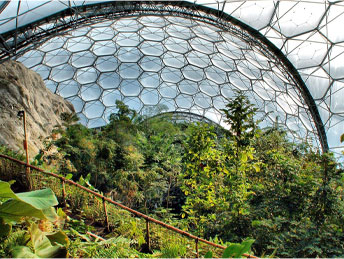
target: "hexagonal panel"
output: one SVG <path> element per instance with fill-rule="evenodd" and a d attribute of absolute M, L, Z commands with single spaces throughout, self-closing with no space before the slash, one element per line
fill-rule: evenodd
<path fill-rule="evenodd" d="M 211 98 L 203 93 L 199 93 L 194 96 L 194 100 L 195 104 L 204 109 L 209 108 L 213 106 Z"/>
<path fill-rule="evenodd" d="M 201 91 L 209 96 L 215 96 L 220 94 L 220 90 L 218 84 L 217 84 L 210 80 L 202 80 L 199 85 L 199 87 Z"/>
<path fill-rule="evenodd" d="M 204 68 L 210 65 L 211 64 L 209 56 L 200 52 L 194 51 L 190 51 L 186 56 L 187 59 L 189 63 L 195 66 L 197 66 L 201 68 Z"/>
<path fill-rule="evenodd" d="M 119 65 L 119 63 L 120 63 L 118 59 L 112 56 L 105 56 L 101 57 L 98 57 L 95 63 L 95 67 L 101 72 L 104 72 L 115 71 Z"/>
<path fill-rule="evenodd" d="M 210 67 L 205 69 L 205 73 L 208 79 L 212 80 L 213 81 L 218 84 L 222 84 L 226 82 L 227 82 L 227 77 L 226 73 L 222 70 L 216 67 Z"/>
<path fill-rule="evenodd" d="M 147 72 L 143 72 L 145 73 L 142 73 L 139 79 L 138 79 L 140 83 L 141 83 L 144 88 L 155 88 L 159 86 L 160 82 L 160 77 L 158 73 Z"/>
<path fill-rule="evenodd" d="M 122 63 L 119 67 L 119 75 L 124 79 L 136 79 L 139 77 L 142 72 L 141 68 L 139 67 L 137 63 Z"/>
<path fill-rule="evenodd" d="M 50 39 L 44 43 L 38 48 L 42 51 L 47 52 L 53 50 L 55 50 L 61 48 L 64 44 L 66 40 L 66 38 L 57 36 L 59 37 L 55 37 L 52 39 Z"/>
<path fill-rule="evenodd" d="M 40 51 L 34 50 L 33 50 L 26 52 L 26 53 L 25 57 L 21 57 L 17 59 L 17 60 L 23 64 L 27 67 L 30 68 L 41 63 L 43 59 L 44 53 Z"/>
<path fill-rule="evenodd" d="M 94 84 L 85 84 L 87 85 L 82 85 L 80 89 L 80 96 L 83 100 L 88 101 L 94 100 L 98 100 L 102 92 L 102 90 L 98 85 Z"/>
<path fill-rule="evenodd" d="M 189 39 L 195 36 L 196 36 L 190 28 L 179 25 L 173 24 L 166 26 L 166 31 L 170 36 L 181 39 Z"/>
<path fill-rule="evenodd" d="M 61 96 L 65 98 L 66 98 L 77 95 L 79 91 L 80 85 L 74 80 L 70 80 L 62 82 L 58 86 L 57 93 Z"/>
<path fill-rule="evenodd" d="M 195 37 L 197 38 L 194 38 L 189 41 L 191 46 L 196 50 L 205 54 L 211 54 L 215 51 L 214 50 L 213 44 L 206 40 L 199 38 Z"/>
<path fill-rule="evenodd" d="M 51 67 L 60 65 L 68 62 L 71 53 L 63 49 L 57 49 L 46 53 L 45 58 L 45 64 Z"/>
<path fill-rule="evenodd" d="M 119 75 L 117 73 L 113 72 L 108 72 L 110 73 L 101 73 L 98 80 L 99 85 L 104 89 L 111 89 L 116 88 L 120 85 L 121 79 Z"/>
<path fill-rule="evenodd" d="M 166 21 L 164 17 L 155 16 L 147 15 L 145 16 L 140 16 L 138 20 L 143 26 L 156 27 L 164 27 L 166 25 Z"/>
<path fill-rule="evenodd" d="M 101 56 L 112 55 L 116 52 L 117 48 L 115 43 L 111 41 L 98 41 L 94 43 L 92 47 L 92 52 L 97 56 Z"/>
<path fill-rule="evenodd" d="M 164 54 L 163 58 L 163 62 L 168 66 L 170 66 L 176 68 L 181 68 L 187 64 L 187 62 L 183 54 L 172 52 L 168 52 Z"/>
<path fill-rule="evenodd" d="M 70 62 L 74 67 L 79 68 L 93 65 L 94 62 L 96 58 L 93 54 L 88 51 L 84 51 L 80 52 L 72 53 Z"/>
<path fill-rule="evenodd" d="M 140 45 L 140 49 L 143 54 L 147 55 L 156 56 L 160 56 L 164 53 L 164 49 L 163 45 L 159 42 L 149 41 L 145 41 Z"/>
<path fill-rule="evenodd" d="M 92 44 L 92 41 L 87 37 L 78 37 L 74 38 L 70 38 L 66 41 L 65 45 L 66 49 L 72 52 L 76 52 L 86 50 L 88 50 Z"/>
<path fill-rule="evenodd" d="M 125 97 L 124 99 L 123 97 L 123 102 L 127 105 L 128 105 L 129 108 L 137 111 L 140 112 L 143 106 L 143 104 L 139 98 L 137 97 Z"/>
<path fill-rule="evenodd" d="M 137 46 L 142 42 L 141 36 L 134 32 L 130 33 L 126 32 L 122 32 L 118 34 L 114 39 L 117 45 L 125 47 L 133 47 Z"/>
<path fill-rule="evenodd" d="M 183 39 L 180 39 L 172 37 L 168 37 L 164 42 L 164 45 L 168 50 L 179 53 L 184 54 L 191 50 L 191 47 L 187 41 Z"/>
<path fill-rule="evenodd" d="M 217 53 L 211 56 L 211 62 L 217 67 L 227 72 L 236 70 L 236 65 L 233 59 L 223 55 L 219 53 Z"/>
<path fill-rule="evenodd" d="M 138 96 L 140 93 L 142 89 L 142 87 L 138 81 L 136 80 L 123 80 L 121 83 L 120 87 L 121 93 L 125 96 Z"/>
<path fill-rule="evenodd" d="M 176 85 L 177 84 L 164 82 L 160 85 L 160 87 L 159 91 L 162 96 L 162 97 L 169 98 L 175 98 L 179 92 Z"/>
<path fill-rule="evenodd" d="M 185 78 L 198 82 L 202 80 L 204 76 L 204 74 L 203 70 L 199 68 L 192 65 L 188 65 L 183 68 L 182 69 L 183 74 Z"/>
<path fill-rule="evenodd" d="M 144 89 L 141 93 L 141 101 L 142 101 L 144 105 L 157 105 L 159 101 L 159 94 L 157 90 L 153 89 Z"/>
<path fill-rule="evenodd" d="M 113 38 L 115 34 L 115 31 L 110 27 L 94 27 L 96 28 L 92 28 L 89 32 L 88 35 L 92 40 L 96 41 L 100 40 L 101 41 L 105 40 L 109 40 Z"/>
<path fill-rule="evenodd" d="M 180 70 L 178 69 L 173 68 L 169 67 L 164 67 L 166 68 L 162 69 L 161 74 L 162 79 L 166 81 L 166 82 L 175 83 L 176 83 L 182 80 L 183 78 L 183 76 Z"/>
<path fill-rule="evenodd" d="M 112 89 L 114 90 L 107 90 L 103 91 L 102 98 L 102 100 L 105 106 L 114 106 L 116 104 L 116 100 L 121 100 L 121 96 L 122 96 L 119 90 L 118 90 Z"/>
<path fill-rule="evenodd" d="M 141 67 L 143 71 L 148 71 L 157 72 L 161 69 L 163 65 L 160 57 L 148 56 L 144 56 L 139 62 L 139 64 Z"/>
<path fill-rule="evenodd" d="M 193 81 L 187 80 L 183 80 L 178 84 L 180 92 L 184 94 L 194 95 L 195 94 L 198 92 L 199 87 L 197 83 Z"/>
<path fill-rule="evenodd" d="M 117 56 L 118 59 L 123 62 L 136 62 L 142 57 L 142 53 L 141 52 L 138 48 L 130 47 L 121 47 L 118 51 L 116 56 Z"/>
<path fill-rule="evenodd" d="M 181 94 L 177 96 L 175 100 L 177 105 L 182 108 L 188 109 L 186 108 L 191 108 L 193 104 L 193 99 L 192 97 L 188 95 Z"/>
<path fill-rule="evenodd" d="M 144 26 L 135 19 L 128 18 L 124 18 L 117 21 L 115 27 L 116 25 L 116 29 L 120 32 L 136 32 Z"/>
<path fill-rule="evenodd" d="M 32 70 L 36 72 L 41 76 L 43 80 L 47 80 L 50 74 L 51 68 L 41 64 L 31 68 Z"/>
<path fill-rule="evenodd" d="M 161 41 L 165 38 L 165 34 L 164 32 L 161 28 L 157 27 L 145 27 L 139 32 L 143 39 L 147 40 L 156 41 Z"/>
<path fill-rule="evenodd" d="M 73 67 L 67 64 L 65 64 L 52 68 L 50 75 L 50 79 L 56 81 L 56 82 L 60 82 L 73 78 L 74 74 L 75 71 Z"/>
<path fill-rule="evenodd" d="M 82 68 L 78 70 L 77 69 L 76 77 L 77 81 L 81 84 L 85 84 L 92 83 L 96 81 L 98 77 L 98 73 L 97 70 L 91 67 L 87 67 L 89 68 Z"/>
<path fill-rule="evenodd" d="M 102 116 L 105 109 L 104 105 L 99 101 L 93 101 L 89 102 L 86 102 L 84 108 L 84 113 L 86 117 L 90 119 L 97 118 L 101 117 Z"/>

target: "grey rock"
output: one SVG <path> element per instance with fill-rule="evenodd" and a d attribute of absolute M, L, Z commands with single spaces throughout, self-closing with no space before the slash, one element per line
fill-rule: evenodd
<path fill-rule="evenodd" d="M 26 113 L 29 155 L 32 159 L 43 147 L 43 140 L 52 133 L 51 132 L 55 125 L 61 125 L 62 121 L 60 117 L 63 112 L 74 112 L 74 108 L 72 104 L 61 97 L 50 92 L 46 87 L 41 77 L 35 72 L 28 69 L 21 63 L 14 61 L 6 61 L 0 65 L 0 143 L 8 146 L 12 149 L 17 151 L 21 149 L 24 154 L 23 144 L 24 136 L 23 121 L 17 118 L 17 114 L 19 110 L 24 110 Z"/>

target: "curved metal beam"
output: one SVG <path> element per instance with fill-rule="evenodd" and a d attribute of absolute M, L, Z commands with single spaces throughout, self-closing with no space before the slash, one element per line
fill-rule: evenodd
<path fill-rule="evenodd" d="M 255 44 L 267 57 L 281 61 L 279 65 L 288 75 L 298 88 L 309 109 L 318 133 L 320 143 L 324 152 L 329 150 L 325 129 L 315 102 L 308 89 L 297 70 L 279 48 L 278 48 L 263 35 L 258 31 L 246 24 L 220 10 L 214 9 L 193 3 L 181 1 L 140 1 L 136 2 L 132 1 L 111 1 L 111 2 L 92 4 L 88 4 L 59 12 L 47 17 L 11 31 L 2 34 L 0 38 L 2 41 L 2 45 L 6 46 L 10 49 L 0 51 L 0 58 L 7 59 L 17 54 L 17 50 L 22 50 L 31 45 L 33 41 L 39 41 L 58 34 L 83 24 L 102 19 L 119 18 L 124 16 L 149 15 L 165 15 L 172 14 L 199 20 L 227 30 L 231 30 L 247 42 Z M 50 29 L 42 30 L 39 26 L 50 22 L 56 23 Z M 16 32 L 22 40 L 14 44 L 10 42 Z M 72 18 L 76 12 L 78 17 Z"/>

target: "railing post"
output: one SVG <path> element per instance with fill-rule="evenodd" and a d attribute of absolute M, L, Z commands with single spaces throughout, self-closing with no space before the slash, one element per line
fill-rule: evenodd
<path fill-rule="evenodd" d="M 103 205 L 105 216 L 105 222 L 108 232 L 110 232 L 109 222 L 108 219 L 108 215 L 107 211 L 106 202 L 103 196 L 102 201 L 103 201 Z"/>
<path fill-rule="evenodd" d="M 62 180 L 61 178 L 62 184 L 62 191 L 63 205 L 65 209 L 67 207 L 66 198 L 65 182 L 63 179 Z"/>
<path fill-rule="evenodd" d="M 199 258 L 199 254 L 198 241 L 199 241 L 197 237 L 195 240 L 196 252 L 196 258 Z"/>
<path fill-rule="evenodd" d="M 149 221 L 150 220 L 146 219 L 146 242 L 148 250 L 149 251 L 151 251 L 150 242 L 150 234 Z"/>
<path fill-rule="evenodd" d="M 29 162 L 28 145 L 28 141 L 26 125 L 26 114 L 24 110 L 20 111 L 19 111 L 17 116 L 20 118 L 23 118 L 23 123 L 24 135 L 24 139 L 23 144 L 26 154 L 26 174 L 29 184 L 30 191 L 31 189 L 32 191 L 32 186 L 30 178 L 30 171 Z"/>

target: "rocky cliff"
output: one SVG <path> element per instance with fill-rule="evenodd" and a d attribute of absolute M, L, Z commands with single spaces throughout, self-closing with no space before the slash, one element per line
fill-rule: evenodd
<path fill-rule="evenodd" d="M 14 150 L 23 150 L 23 142 L 24 136 L 23 121 L 17 118 L 18 111 L 23 110 L 26 112 L 26 116 L 29 152 L 31 158 L 39 152 L 39 149 L 43 147 L 42 143 L 44 138 L 50 134 L 54 126 L 62 123 L 60 116 L 62 112 L 74 112 L 72 104 L 60 97 L 50 92 L 46 87 L 42 79 L 37 73 L 30 70 L 20 63 L 15 61 L 7 61 L 0 65 L 0 143 L 7 145 Z"/>

